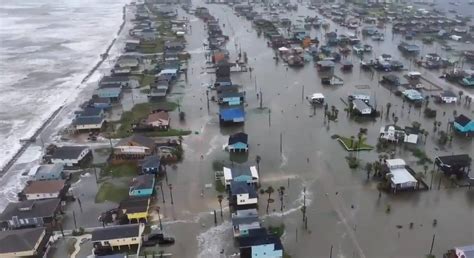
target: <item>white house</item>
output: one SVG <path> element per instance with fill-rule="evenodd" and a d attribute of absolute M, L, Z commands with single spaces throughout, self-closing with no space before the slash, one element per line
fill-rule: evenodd
<path fill-rule="evenodd" d="M 95 229 L 92 233 L 92 237 L 91 239 L 94 249 L 97 250 L 103 248 L 115 248 L 120 249 L 124 247 L 129 248 L 133 246 L 137 246 L 141 245 L 142 241 L 142 237 L 145 227 L 143 223 L 137 224 L 131 224 L 115 226 L 108 227 Z"/>
<path fill-rule="evenodd" d="M 457 96 L 451 91 L 447 90 L 442 92 L 439 94 L 439 100 L 444 103 L 456 103 L 457 101 Z"/>
<path fill-rule="evenodd" d="M 65 180 L 50 180 L 46 181 L 34 181 L 26 185 L 22 192 L 27 200 L 36 200 L 56 198 L 60 198 L 65 188 Z"/>
<path fill-rule="evenodd" d="M 170 123 L 170 117 L 168 113 L 169 112 L 162 111 L 158 111 L 160 112 L 154 112 L 148 115 L 148 116 L 145 121 L 145 124 L 152 127 L 162 129 L 169 129 Z"/>
<path fill-rule="evenodd" d="M 402 141 L 406 143 L 411 143 L 415 144 L 418 143 L 418 139 L 420 132 L 418 129 L 410 127 L 405 127 L 405 129 L 403 129 L 394 125 L 390 125 L 386 126 L 382 126 L 380 129 L 380 138 L 389 141 L 394 142 L 398 142 Z"/>
<path fill-rule="evenodd" d="M 156 145 L 153 139 L 148 138 L 140 135 L 135 134 L 130 137 L 122 139 L 114 148 L 114 154 L 122 156 L 128 156 L 132 158 L 142 158 L 145 156 L 151 155 L 155 150 Z"/>
<path fill-rule="evenodd" d="M 362 115 L 370 115 L 372 112 L 372 107 L 368 106 L 365 102 L 359 99 L 355 99 L 352 101 L 354 110 L 355 110 Z"/>
<path fill-rule="evenodd" d="M 399 190 L 411 189 L 415 189 L 418 181 L 415 179 L 407 169 L 406 162 L 402 159 L 388 159 L 385 164 L 389 170 L 389 175 L 392 175 L 390 179 L 391 183 L 391 187 L 394 191 Z"/>
<path fill-rule="evenodd" d="M 63 147 L 58 147 L 54 152 L 51 158 L 51 162 L 55 164 L 60 163 L 70 167 L 73 166 L 79 165 L 80 162 L 90 153 L 90 149 L 88 147 L 82 146 L 61 146 Z"/>
<path fill-rule="evenodd" d="M 99 117 L 78 117 L 74 119 L 73 125 L 75 130 L 80 131 L 100 130 L 103 126 L 105 122 L 105 118 L 97 116 Z"/>
<path fill-rule="evenodd" d="M 238 182 L 245 182 L 248 184 L 255 184 L 259 182 L 259 177 L 258 172 L 255 166 L 250 166 L 252 167 L 239 167 L 229 168 L 225 167 L 223 168 L 225 184 L 226 186 L 230 186 L 230 185 L 233 181 Z"/>

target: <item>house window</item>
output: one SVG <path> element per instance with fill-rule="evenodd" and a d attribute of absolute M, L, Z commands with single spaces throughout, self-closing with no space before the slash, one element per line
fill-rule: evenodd
<path fill-rule="evenodd" d="M 132 238 L 133 241 L 137 240 L 135 239 L 137 238 Z"/>
<path fill-rule="evenodd" d="M 19 221 L 21 225 L 25 224 L 25 223 L 24 219 L 20 219 Z"/>

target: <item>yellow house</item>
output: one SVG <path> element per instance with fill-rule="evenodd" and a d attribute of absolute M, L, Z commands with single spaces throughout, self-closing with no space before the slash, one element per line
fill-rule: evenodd
<path fill-rule="evenodd" d="M 115 226 L 100 228 L 93 231 L 91 240 L 95 251 L 102 249 L 115 249 L 130 248 L 141 245 L 142 241 L 142 235 L 146 224 L 141 223 L 139 224 L 131 224 Z"/>
<path fill-rule="evenodd" d="M 130 222 L 146 222 L 149 215 L 150 202 L 150 198 L 146 197 L 136 197 L 132 198 L 129 198 L 120 202 L 119 209 L 119 215 L 125 215 Z"/>
<path fill-rule="evenodd" d="M 0 257 L 10 258 L 11 257 L 43 257 L 44 251 L 46 250 L 49 240 L 50 233 L 47 232 L 46 229 L 41 227 L 42 228 L 32 228 L 22 229 L 10 231 L 0 231 Z"/>

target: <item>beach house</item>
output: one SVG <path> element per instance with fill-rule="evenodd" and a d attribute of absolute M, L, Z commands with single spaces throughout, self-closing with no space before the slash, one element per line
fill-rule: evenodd
<path fill-rule="evenodd" d="M 129 196 L 132 197 L 147 197 L 151 196 L 154 192 L 155 181 L 155 177 L 156 176 L 147 174 L 145 175 L 140 175 L 132 179 L 129 189 Z"/>
<path fill-rule="evenodd" d="M 142 242 L 142 237 L 145 227 L 146 226 L 142 223 L 138 224 L 134 224 L 114 226 L 102 228 L 98 228 L 92 231 L 92 235 L 91 240 L 93 247 L 93 252 L 98 253 L 102 250 L 111 250 L 130 249 L 133 247 L 138 247 Z"/>
<path fill-rule="evenodd" d="M 55 199 L 33 200 L 27 200 L 19 202 L 10 202 L 0 215 L 0 229 L 16 229 L 36 227 L 47 227 L 51 226 L 61 210 L 60 199 L 54 198 Z"/>
<path fill-rule="evenodd" d="M 48 248 L 51 234 L 46 228 L 38 227 L 40 228 L 30 228 L 8 231 L 0 231 L 0 257 L 43 257 L 45 253 Z"/>
<path fill-rule="evenodd" d="M 461 114 L 454 119 L 453 126 L 456 131 L 467 136 L 472 135 L 474 132 L 474 121 L 462 114 Z"/>
<path fill-rule="evenodd" d="M 116 158 L 121 159 L 142 159 L 146 156 L 148 156 L 154 153 L 156 148 L 156 144 L 155 144 L 154 140 L 144 136 L 135 134 L 129 137 L 128 137 L 121 140 L 115 145 L 114 150 L 114 154 Z"/>

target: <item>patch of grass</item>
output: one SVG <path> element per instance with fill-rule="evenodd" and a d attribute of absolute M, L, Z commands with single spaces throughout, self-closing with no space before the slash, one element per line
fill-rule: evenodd
<path fill-rule="evenodd" d="M 223 184 L 221 180 L 216 180 L 215 183 L 215 190 L 220 193 L 221 193 L 225 192 L 226 188 L 224 184 Z"/>
<path fill-rule="evenodd" d="M 75 244 L 77 241 L 77 239 L 73 238 L 69 238 L 71 239 L 67 239 L 66 246 L 67 252 L 70 256 L 73 252 L 74 254 L 75 248 Z"/>
<path fill-rule="evenodd" d="M 188 135 L 192 133 L 192 131 L 188 130 L 174 129 L 170 129 L 166 131 L 159 131 L 147 132 L 143 134 L 150 137 L 166 137 L 179 136 L 183 136 Z"/>
<path fill-rule="evenodd" d="M 432 160 L 429 158 L 428 157 L 424 151 L 418 148 L 413 148 L 415 149 L 410 149 L 411 153 L 412 151 L 413 156 L 417 157 L 419 159 L 417 163 L 421 165 L 427 163 L 432 163 Z"/>
<path fill-rule="evenodd" d="M 284 233 L 285 229 L 285 225 L 283 223 L 278 226 L 269 226 L 268 229 L 269 233 L 277 236 L 280 238 Z"/>
<path fill-rule="evenodd" d="M 128 197 L 128 188 L 124 187 L 120 187 L 108 182 L 104 182 L 100 187 L 95 198 L 95 202 L 97 203 L 101 203 L 107 201 L 118 203 Z"/>
<path fill-rule="evenodd" d="M 129 163 L 125 163 L 123 164 L 113 165 L 111 164 L 106 166 L 103 170 L 102 174 L 103 176 L 122 177 L 133 177 L 137 175 L 138 173 L 138 168 L 135 164 Z"/>
<path fill-rule="evenodd" d="M 154 81 L 155 80 L 155 76 L 150 74 L 144 74 L 141 78 L 140 83 L 140 87 L 150 86 Z"/>
<path fill-rule="evenodd" d="M 362 139 L 361 138 L 361 142 L 359 143 L 357 138 L 351 140 L 351 138 L 340 136 L 339 136 L 338 140 L 343 146 L 347 151 L 357 151 L 368 150 L 372 150 L 374 147 L 363 142 L 366 140 Z"/>
<path fill-rule="evenodd" d="M 223 161 L 215 160 L 212 163 L 213 172 L 214 171 L 223 171 L 224 164 Z"/>
<path fill-rule="evenodd" d="M 115 133 L 114 138 L 122 138 L 130 136 L 132 132 L 131 128 L 131 124 L 139 121 L 147 117 L 150 112 L 154 110 L 159 109 L 170 111 L 175 110 L 178 106 L 178 104 L 173 102 L 154 102 L 150 103 L 141 103 L 136 105 L 129 111 L 124 112 L 121 117 L 120 121 L 118 122 L 120 125 Z"/>

